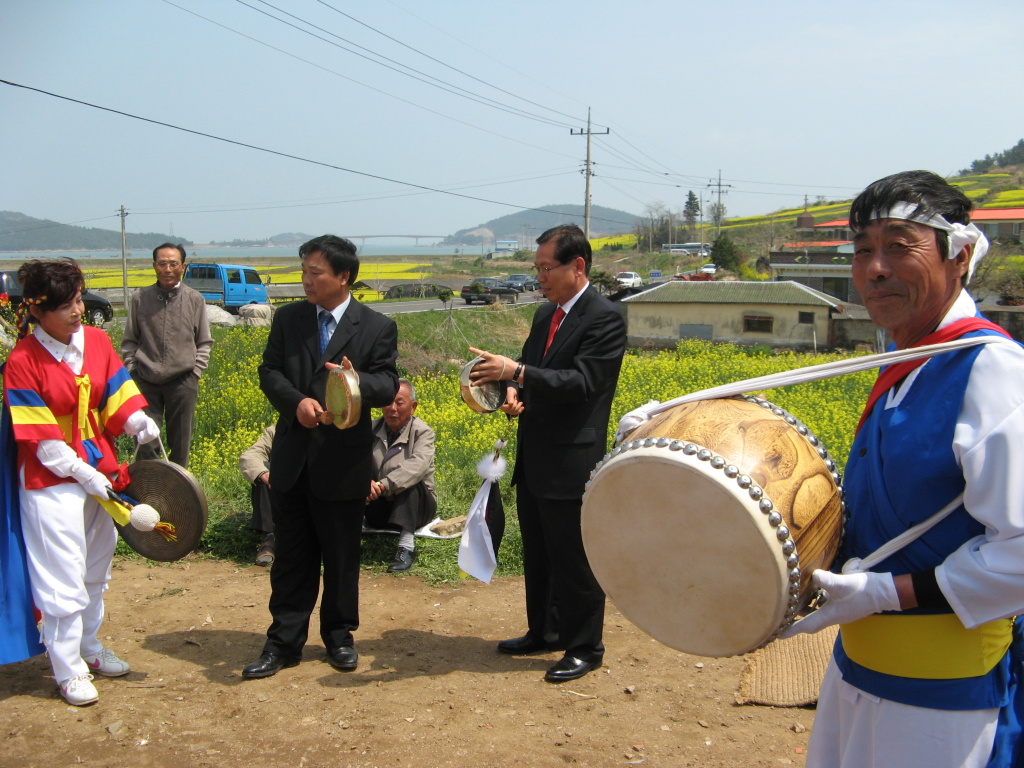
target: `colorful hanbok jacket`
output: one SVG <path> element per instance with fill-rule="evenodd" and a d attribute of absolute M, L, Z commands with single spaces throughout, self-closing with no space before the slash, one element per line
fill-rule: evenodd
<path fill-rule="evenodd" d="M 9 355 L 4 378 L 4 390 L 18 451 L 18 469 L 22 472 L 26 489 L 37 489 L 75 480 L 59 477 L 40 464 L 36 456 L 38 441 L 52 439 L 62 440 L 74 449 L 79 457 L 108 476 L 118 471 L 118 463 L 112 439 L 122 433 L 128 416 L 146 406 L 146 401 L 122 364 L 105 332 L 85 325 L 83 365 L 81 375 L 76 375 L 69 366 L 56 360 L 32 334 L 21 339 Z"/>

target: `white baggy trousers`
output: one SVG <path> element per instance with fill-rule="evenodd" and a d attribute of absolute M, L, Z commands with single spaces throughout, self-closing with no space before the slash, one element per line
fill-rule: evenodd
<path fill-rule="evenodd" d="M 806 768 L 984 768 L 991 755 L 999 709 L 965 710 L 940 710 L 913 706 L 886 700 L 865 692 L 844 681 L 833 658 L 823 681 L 808 750 Z"/>
<path fill-rule="evenodd" d="M 20 489 L 22 526 L 33 599 L 43 618 L 43 640 L 47 648 L 55 680 L 60 683 L 69 678 L 91 673 L 81 656 L 99 654 L 103 647 L 97 636 L 104 614 L 103 595 L 110 577 L 112 560 L 117 538 L 116 529 L 108 513 L 76 482 L 65 482 L 48 488 L 32 490 Z"/>

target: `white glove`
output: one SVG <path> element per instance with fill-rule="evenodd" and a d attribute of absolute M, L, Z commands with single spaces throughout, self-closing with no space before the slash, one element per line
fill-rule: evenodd
<path fill-rule="evenodd" d="M 160 437 L 160 428 L 152 418 L 145 416 L 145 422 L 136 434 L 138 444 L 144 444 L 156 440 Z"/>
<path fill-rule="evenodd" d="M 836 574 L 818 569 L 812 573 L 812 586 L 825 590 L 827 597 L 825 604 L 804 618 L 794 623 L 780 634 L 781 639 L 801 633 L 814 633 L 833 625 L 848 623 L 882 611 L 901 611 L 898 595 L 892 574 L 870 572 L 846 574 Z"/>
<path fill-rule="evenodd" d="M 125 422 L 125 432 L 136 437 L 138 444 L 142 444 L 150 442 L 156 439 L 160 436 L 160 427 L 142 410 L 138 410 L 131 415 Z"/>
<path fill-rule="evenodd" d="M 624 441 L 628 435 L 638 427 L 650 419 L 649 409 L 659 404 L 657 400 L 650 400 L 648 403 L 627 413 L 620 419 L 615 438 L 616 443 L 620 443 Z"/>
<path fill-rule="evenodd" d="M 73 468 L 70 475 L 91 495 L 104 500 L 108 498 L 108 489 L 113 488 L 109 479 L 99 471 L 89 465 L 82 462 L 81 464 Z"/>

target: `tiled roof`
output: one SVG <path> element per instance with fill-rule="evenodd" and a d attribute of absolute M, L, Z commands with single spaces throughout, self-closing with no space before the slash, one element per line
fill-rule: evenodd
<path fill-rule="evenodd" d="M 850 243 L 850 240 L 835 240 L 833 241 L 805 241 L 789 243 L 784 243 L 780 248 L 787 249 L 802 249 L 813 250 L 816 248 L 834 248 L 838 246 Z"/>
<path fill-rule="evenodd" d="M 1017 207 L 1013 208 L 983 208 L 972 211 L 971 216 L 972 221 L 979 221 L 1024 220 L 1024 207 Z"/>
<path fill-rule="evenodd" d="M 972 221 L 1010 220 L 1011 221 L 1024 220 L 1024 207 L 1010 207 L 1008 208 L 982 208 L 972 211 L 971 216 Z M 840 219 L 827 222 L 819 223 L 814 225 L 815 228 L 842 227 L 849 227 L 848 219 Z"/>
<path fill-rule="evenodd" d="M 674 303 L 810 305 L 836 307 L 841 303 L 835 298 L 792 281 L 755 282 L 733 281 L 700 282 L 672 281 L 624 299 L 625 303 Z"/>

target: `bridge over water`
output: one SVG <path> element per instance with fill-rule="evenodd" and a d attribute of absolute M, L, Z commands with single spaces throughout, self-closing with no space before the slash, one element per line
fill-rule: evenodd
<path fill-rule="evenodd" d="M 370 239 L 399 238 L 414 239 L 415 245 L 419 245 L 420 239 L 435 240 L 442 240 L 448 235 L 428 235 L 406 234 L 384 234 L 382 235 L 345 235 L 346 238 L 352 241 L 359 241 L 360 246 L 365 245 L 365 240 Z"/>

